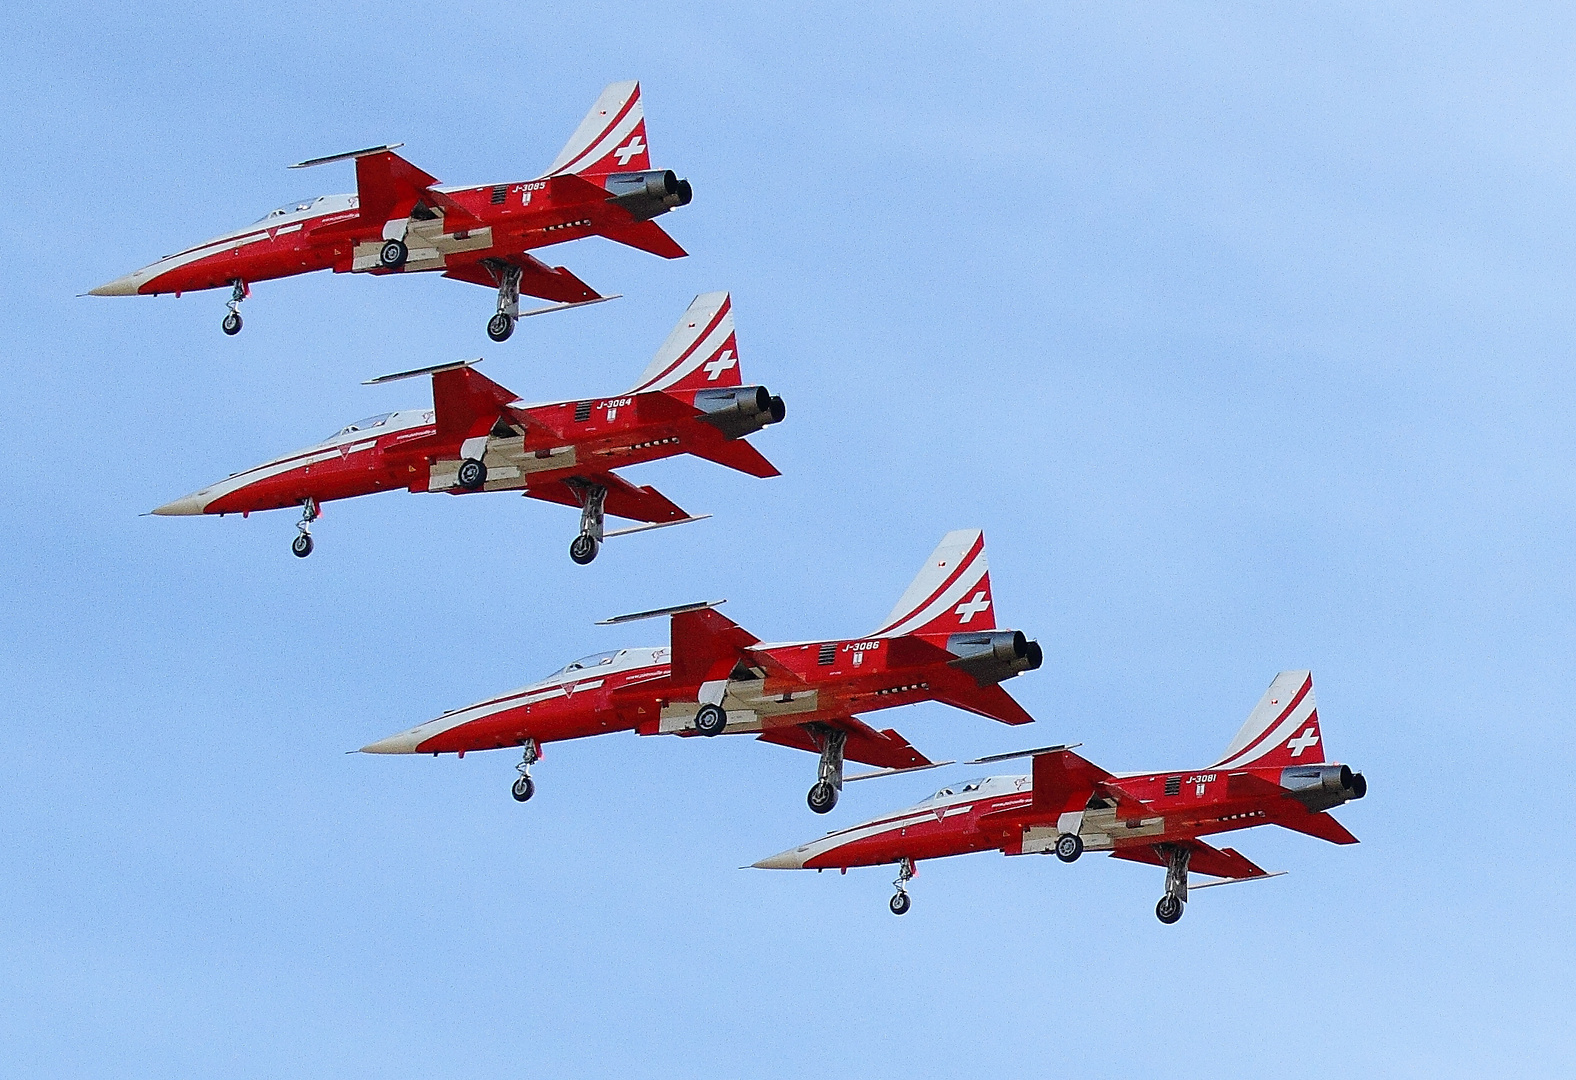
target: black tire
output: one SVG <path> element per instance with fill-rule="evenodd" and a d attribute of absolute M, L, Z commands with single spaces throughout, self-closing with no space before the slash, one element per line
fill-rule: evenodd
<path fill-rule="evenodd" d="M 379 265 L 386 269 L 397 269 L 404 265 L 408 257 L 408 247 L 403 241 L 392 239 L 385 242 L 382 246 L 379 253 Z"/>
<path fill-rule="evenodd" d="M 722 734 L 727 724 L 727 716 L 725 711 L 718 705 L 708 703 L 701 705 L 696 715 L 695 720 L 697 730 L 702 736 L 713 737 Z"/>
<path fill-rule="evenodd" d="M 241 317 L 238 312 L 229 311 L 223 319 L 221 324 L 223 332 L 229 336 L 234 336 L 238 334 L 242 328 L 243 322 Z"/>
<path fill-rule="evenodd" d="M 504 312 L 499 312 L 490 318 L 487 324 L 487 334 L 492 341 L 501 343 L 507 340 L 513 333 L 516 319 Z"/>
<path fill-rule="evenodd" d="M 895 915 L 900 916 L 906 913 L 911 907 L 911 900 L 906 892 L 898 892 L 889 900 L 889 909 Z"/>
<path fill-rule="evenodd" d="M 530 800 L 534 794 L 535 788 L 534 782 L 529 776 L 520 776 L 513 783 L 511 787 L 511 793 L 515 801 L 523 803 Z"/>
<path fill-rule="evenodd" d="M 467 459 L 460 465 L 457 475 L 457 486 L 467 490 L 479 490 L 485 484 L 487 476 L 487 469 L 484 463 L 475 459 Z"/>
<path fill-rule="evenodd" d="M 1080 857 L 1084 849 L 1084 844 L 1080 836 L 1070 833 L 1063 833 L 1058 837 L 1055 847 L 1055 853 L 1058 858 L 1065 863 L 1073 863 Z"/>
<path fill-rule="evenodd" d="M 293 554 L 299 558 L 305 558 L 313 552 L 314 544 L 310 534 L 298 533 L 297 537 L 292 541 L 291 548 Z"/>
<path fill-rule="evenodd" d="M 590 563 L 596 558 L 599 548 L 599 542 L 594 538 L 588 535 L 583 534 L 576 537 L 570 546 L 569 553 L 571 558 L 576 564 L 585 565 Z"/>
<path fill-rule="evenodd" d="M 824 814 L 830 812 L 836 805 L 839 795 L 838 789 L 831 783 L 827 781 L 818 781 L 810 790 L 807 796 L 807 804 L 812 811 L 818 814 Z"/>
<path fill-rule="evenodd" d="M 1175 897 L 1167 895 L 1161 898 L 1155 909 L 1157 918 L 1164 924 L 1169 925 L 1176 923 L 1182 916 L 1184 906 L 1183 902 Z"/>

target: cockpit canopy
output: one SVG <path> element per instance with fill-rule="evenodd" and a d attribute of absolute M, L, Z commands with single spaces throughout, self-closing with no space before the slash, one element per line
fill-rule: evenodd
<path fill-rule="evenodd" d="M 369 417 L 351 424 L 347 425 L 328 437 L 325 442 L 331 441 L 353 433 L 372 430 L 384 427 L 397 413 L 391 412 Z"/>
<path fill-rule="evenodd" d="M 257 220 L 256 225 L 276 218 L 283 217 L 311 210 L 315 203 L 322 201 L 322 197 L 300 200 L 286 204 L 270 211 L 262 217 Z"/>
<path fill-rule="evenodd" d="M 978 791 L 989 783 L 992 778 L 988 777 L 981 777 L 956 785 L 945 787 L 939 790 L 926 801 L 936 801 L 960 795 L 969 794 Z"/>
<path fill-rule="evenodd" d="M 552 678 L 587 669 L 611 667 L 616 659 L 626 650 L 616 650 L 592 654 L 573 661 L 549 677 Z"/>
<path fill-rule="evenodd" d="M 311 212 L 323 214 L 353 207 L 359 202 L 357 196 L 334 195 L 326 195 L 296 201 L 285 204 L 270 211 L 257 220 L 254 224 L 264 224 L 278 219 Z"/>

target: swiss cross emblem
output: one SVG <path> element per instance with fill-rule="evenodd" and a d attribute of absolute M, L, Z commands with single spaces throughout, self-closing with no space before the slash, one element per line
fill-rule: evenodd
<path fill-rule="evenodd" d="M 1291 750 L 1291 756 L 1295 758 L 1300 756 L 1302 752 L 1315 746 L 1319 743 L 1320 739 L 1316 730 L 1313 726 L 1309 726 L 1298 736 L 1289 740 L 1286 744 L 1287 748 Z"/>
<path fill-rule="evenodd" d="M 991 602 L 983 589 L 974 594 L 972 599 L 961 604 L 955 609 L 955 613 L 960 617 L 959 622 L 965 624 L 971 621 L 973 617 L 986 611 L 991 607 Z"/>
<path fill-rule="evenodd" d="M 620 166 L 627 166 L 630 160 L 645 149 L 645 145 L 641 136 L 638 132 L 628 143 L 614 152 L 618 158 Z"/>
<path fill-rule="evenodd" d="M 715 358 L 703 366 L 707 373 L 708 381 L 716 381 L 723 372 L 735 366 L 737 361 L 732 350 L 725 350 Z"/>

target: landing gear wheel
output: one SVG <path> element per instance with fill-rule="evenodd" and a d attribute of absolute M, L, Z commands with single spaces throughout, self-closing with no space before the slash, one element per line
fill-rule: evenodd
<path fill-rule="evenodd" d="M 839 795 L 837 788 L 832 783 L 822 780 L 813 785 L 807 796 L 807 804 L 812 811 L 818 814 L 824 814 L 830 812 L 836 805 Z"/>
<path fill-rule="evenodd" d="M 513 783 L 511 789 L 512 796 L 518 802 L 525 802 L 531 799 L 534 794 L 535 788 L 534 781 L 528 776 L 521 775 Z"/>
<path fill-rule="evenodd" d="M 241 317 L 237 311 L 229 311 L 223 319 L 221 324 L 223 332 L 229 336 L 234 336 L 238 334 L 242 328 L 243 322 Z"/>
<path fill-rule="evenodd" d="M 498 312 L 488 320 L 487 332 L 490 339 L 495 342 L 501 343 L 507 340 L 513 333 L 515 326 L 515 319 L 505 312 Z"/>
<path fill-rule="evenodd" d="M 299 558 L 305 558 L 312 553 L 314 546 L 313 540 L 310 534 L 301 533 L 292 541 L 291 548 L 294 555 Z"/>
<path fill-rule="evenodd" d="M 708 703 L 701 706 L 696 715 L 695 722 L 697 730 L 702 736 L 713 737 L 722 733 L 726 727 L 727 719 L 726 713 L 720 706 Z"/>
<path fill-rule="evenodd" d="M 381 247 L 378 258 L 380 266 L 386 269 L 397 269 L 404 265 L 408 257 L 408 246 L 401 240 L 392 239 L 385 242 Z"/>
<path fill-rule="evenodd" d="M 569 551 L 571 559 L 578 565 L 587 565 L 596 558 L 599 547 L 598 541 L 589 535 L 581 534 L 572 541 Z"/>
<path fill-rule="evenodd" d="M 1058 858 L 1065 863 L 1075 862 L 1082 855 L 1084 848 L 1084 844 L 1080 836 L 1070 833 L 1063 833 L 1058 837 L 1055 847 L 1055 853 Z"/>
<path fill-rule="evenodd" d="M 889 902 L 889 908 L 894 915 L 900 916 L 906 913 L 910 909 L 911 903 L 910 897 L 904 892 L 900 892 L 893 895 Z"/>
<path fill-rule="evenodd" d="M 1176 923 L 1182 916 L 1184 907 L 1183 902 L 1175 897 L 1167 895 L 1161 898 L 1157 904 L 1155 910 L 1157 918 L 1164 924 L 1170 925 Z"/>
<path fill-rule="evenodd" d="M 459 487 L 469 490 L 478 490 L 485 484 L 487 476 L 487 469 L 484 463 L 475 459 L 467 459 L 460 465 L 457 475 L 457 482 Z"/>

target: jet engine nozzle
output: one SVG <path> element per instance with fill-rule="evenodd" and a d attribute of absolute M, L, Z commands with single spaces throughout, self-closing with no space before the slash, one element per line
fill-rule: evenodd
<path fill-rule="evenodd" d="M 786 409 L 781 397 L 773 396 L 764 386 L 738 386 L 740 387 L 705 389 L 697 392 L 693 404 L 704 414 L 702 419 L 716 427 L 729 439 L 736 439 L 757 431 L 770 424 L 779 422 L 785 417 Z"/>
<path fill-rule="evenodd" d="M 1319 765 L 1295 766 L 1284 768 L 1281 773 L 1280 784 L 1295 798 L 1315 812 L 1325 810 L 1365 796 L 1367 792 L 1366 778 L 1345 765 L 1323 764 Z"/>
<path fill-rule="evenodd" d="M 1023 632 L 1012 629 L 951 634 L 947 641 L 947 648 L 956 658 L 948 663 L 971 674 L 982 687 L 995 684 L 1024 672 L 1038 669 L 1043 664 L 1043 650 L 1037 642 L 1029 640 Z"/>
<path fill-rule="evenodd" d="M 672 170 L 652 170 L 643 172 L 610 174 L 606 177 L 605 186 L 612 196 L 612 201 L 629 211 L 639 221 L 648 220 L 677 207 L 687 205 L 692 199 L 692 187 L 688 181 L 679 179 Z"/>

